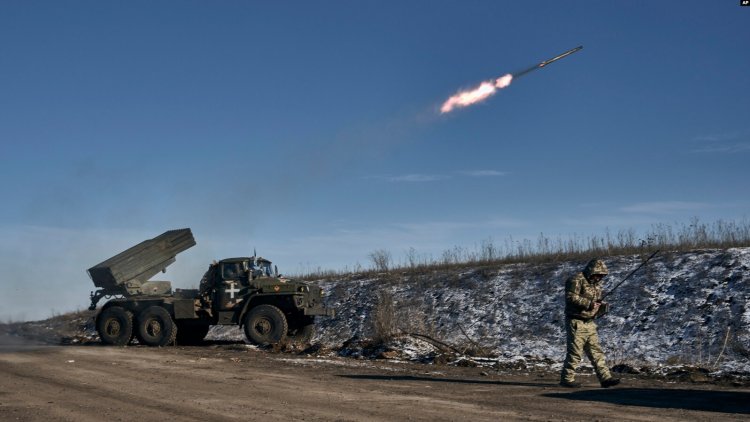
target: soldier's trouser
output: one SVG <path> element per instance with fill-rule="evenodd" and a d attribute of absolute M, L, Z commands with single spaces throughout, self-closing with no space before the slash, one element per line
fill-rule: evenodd
<path fill-rule="evenodd" d="M 574 381 L 575 377 L 575 371 L 581 361 L 584 351 L 594 367 L 597 376 L 600 382 L 607 379 L 612 378 L 605 361 L 604 353 L 600 345 L 597 330 L 597 326 L 593 320 L 585 321 L 576 319 L 566 318 L 567 346 L 567 351 L 565 360 L 561 374 L 561 381 L 568 382 Z"/>

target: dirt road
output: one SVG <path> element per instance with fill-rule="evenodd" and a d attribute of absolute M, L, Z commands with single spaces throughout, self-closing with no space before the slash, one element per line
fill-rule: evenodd
<path fill-rule="evenodd" d="M 557 387 L 557 374 L 499 374 L 491 370 L 390 362 L 275 354 L 236 344 L 165 348 L 82 346 L 36 346 L 0 345 L 0 420 L 68 420 L 72 421 L 129 420 L 176 420 L 185 421 L 262 420 L 346 421 L 439 420 L 474 421 L 529 420 L 542 421 L 583 420 L 681 421 L 688 420 L 748 420 L 750 416 L 750 390 L 699 384 L 671 384 L 650 380 L 627 379 L 622 388 L 598 389 L 593 377 L 582 377 L 588 388 L 573 391 Z"/>

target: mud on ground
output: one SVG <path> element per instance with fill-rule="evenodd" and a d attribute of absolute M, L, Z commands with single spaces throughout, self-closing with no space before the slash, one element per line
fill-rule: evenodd
<path fill-rule="evenodd" d="M 154 348 L 145 347 L 59 346 L 4 342 L 0 349 L 0 420 L 71 420 L 79 421 L 120 420 L 163 420 L 170 417 L 179 420 L 300 420 L 311 421 L 474 420 L 478 421 L 521 420 L 543 421 L 580 420 L 669 421 L 700 420 L 747 420 L 750 416 L 750 388 L 710 383 L 678 382 L 665 379 L 645 379 L 639 375 L 625 374 L 623 386 L 601 390 L 592 375 L 581 375 L 585 388 L 573 390 L 557 386 L 557 372 L 499 371 L 490 369 L 270 352 L 238 343 L 207 344 L 203 346 Z"/>

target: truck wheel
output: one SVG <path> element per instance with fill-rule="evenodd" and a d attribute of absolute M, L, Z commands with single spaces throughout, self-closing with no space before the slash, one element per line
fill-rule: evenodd
<path fill-rule="evenodd" d="M 168 311 L 160 306 L 151 306 L 142 311 L 139 315 L 137 319 L 138 338 L 140 342 L 149 346 L 160 347 L 174 343 L 177 333 L 177 328 Z"/>
<path fill-rule="evenodd" d="M 102 344 L 124 346 L 130 342 L 133 331 L 133 316 L 131 312 L 119 306 L 112 306 L 103 310 L 99 315 L 96 321 L 98 331 Z"/>
<path fill-rule="evenodd" d="M 191 320 L 179 320 L 176 322 L 177 328 L 176 343 L 179 345 L 195 345 L 201 343 L 209 331 L 210 325 L 202 322 Z"/>
<path fill-rule="evenodd" d="M 244 326 L 245 335 L 250 342 L 259 345 L 265 345 L 282 342 L 286 338 L 288 327 L 286 317 L 280 309 L 271 305 L 264 304 L 256 307 L 249 311 L 245 317 Z"/>

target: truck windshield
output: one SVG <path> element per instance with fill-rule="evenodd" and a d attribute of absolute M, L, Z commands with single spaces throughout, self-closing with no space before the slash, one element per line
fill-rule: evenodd
<path fill-rule="evenodd" d="M 258 261 L 256 265 L 258 270 L 260 270 L 263 275 L 270 277 L 274 275 L 271 266 L 271 262 L 269 261 Z"/>
<path fill-rule="evenodd" d="M 222 273 L 224 279 L 235 279 L 240 277 L 243 272 L 242 269 L 242 264 L 238 262 L 239 263 L 224 263 Z"/>

